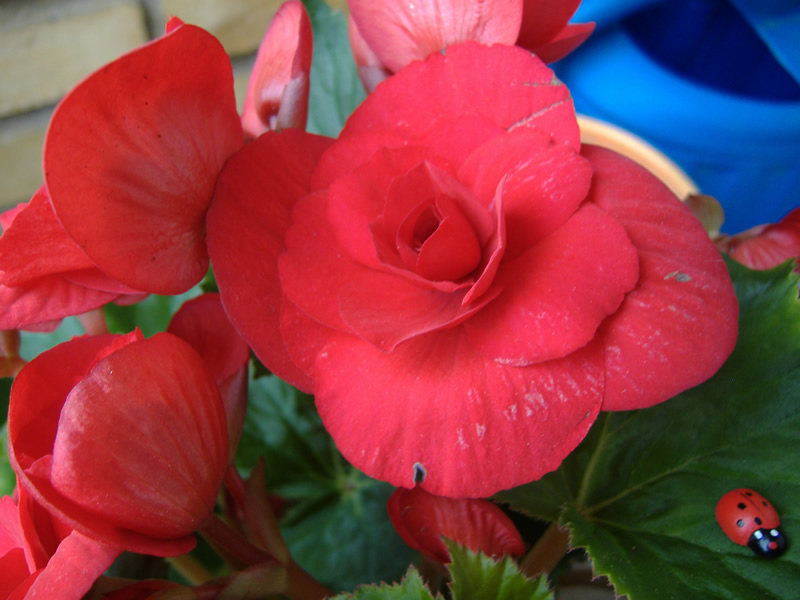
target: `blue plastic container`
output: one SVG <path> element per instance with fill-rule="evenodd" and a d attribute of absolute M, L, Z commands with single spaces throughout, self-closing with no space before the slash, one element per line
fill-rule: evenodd
<path fill-rule="evenodd" d="M 555 66 L 556 74 L 570 87 L 578 112 L 608 121 L 637 134 L 667 154 L 693 178 L 703 192 L 717 197 L 727 213 L 723 231 L 734 233 L 764 222 L 775 222 L 800 204 L 800 85 L 778 60 L 749 22 L 726 0 L 585 0 L 574 21 L 598 19 L 598 30 L 581 48 Z M 800 29 L 796 41 L 800 49 Z M 800 17 L 800 2 L 796 11 Z"/>

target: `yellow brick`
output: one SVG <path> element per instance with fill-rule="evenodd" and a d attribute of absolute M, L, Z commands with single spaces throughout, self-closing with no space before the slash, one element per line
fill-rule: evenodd
<path fill-rule="evenodd" d="M 44 109 L 36 112 L 0 120 L 0 209 L 4 209 L 29 200 L 37 188 L 41 185 L 43 176 L 41 166 L 42 146 L 45 132 L 51 113 L 51 109 Z"/>
<path fill-rule="evenodd" d="M 0 116 L 11 114 L 52 104 L 90 72 L 148 40 L 143 11 L 136 1 L 66 0 L 30 0 L 26 2 L 5 0 L 0 6 Z"/>
<path fill-rule="evenodd" d="M 258 47 L 274 15 L 282 3 L 282 0 L 145 0 L 153 26 L 163 32 L 163 26 L 170 15 L 179 17 L 185 22 L 202 27 L 217 37 L 231 56 L 253 53 Z"/>

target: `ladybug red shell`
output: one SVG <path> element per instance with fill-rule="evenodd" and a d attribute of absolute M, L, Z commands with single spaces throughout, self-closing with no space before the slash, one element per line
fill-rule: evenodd
<path fill-rule="evenodd" d="M 721 497 L 716 507 L 716 520 L 726 535 L 737 544 L 747 546 L 757 555 L 768 558 L 779 557 L 786 550 L 786 539 L 780 531 L 780 517 L 769 501 L 753 490 L 741 488 L 730 491 Z"/>

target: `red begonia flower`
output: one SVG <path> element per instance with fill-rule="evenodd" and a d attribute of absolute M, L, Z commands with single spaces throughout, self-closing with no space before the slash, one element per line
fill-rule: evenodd
<path fill-rule="evenodd" d="M 223 309 L 218 294 L 206 293 L 183 304 L 170 321 L 167 331 L 179 337 L 189 343 L 207 363 L 209 370 L 218 387 L 225 409 L 230 450 L 230 459 L 234 457 L 245 419 L 248 390 L 248 363 L 250 355 L 250 349 L 233 327 Z"/>
<path fill-rule="evenodd" d="M 16 599 L 45 597 L 57 600 L 79 600 L 87 593 L 96 579 L 110 566 L 121 550 L 91 539 L 67 527 L 36 502 L 25 490 L 20 488 L 18 505 L 9 497 L 0 498 L 0 598 Z"/>
<path fill-rule="evenodd" d="M 203 359 L 185 342 L 167 332 L 143 341 L 139 331 L 123 336 L 109 335 L 75 338 L 37 356 L 20 371 L 12 386 L 8 423 L 10 458 L 21 486 L 66 524 L 87 536 L 115 548 L 163 556 L 184 553 L 195 545 L 193 533 L 211 511 L 228 461 L 228 446 L 224 410 L 215 384 Z"/>
<path fill-rule="evenodd" d="M 345 457 L 366 473 L 400 487 L 420 486 L 440 496 L 484 497 L 553 471 L 584 437 L 600 410 L 634 409 L 658 403 L 712 375 L 731 352 L 736 339 L 738 306 L 724 262 L 697 220 L 658 180 L 634 163 L 611 151 L 581 146 L 569 91 L 537 57 L 517 47 L 466 43 L 410 65 L 383 83 L 353 114 L 336 142 L 298 132 L 264 135 L 225 165 L 208 218 L 209 249 L 226 312 L 265 365 L 278 375 L 314 394 L 322 420 Z"/>
<path fill-rule="evenodd" d="M 36 329 L 40 325 L 52 322 L 55 326 L 64 317 L 82 314 L 112 301 L 118 301 L 124 298 L 140 298 L 141 291 L 130 288 L 103 273 L 69 236 L 58 221 L 48 197 L 46 188 L 42 185 L 30 201 L 0 215 L 4 231 L 0 239 L 0 329 Z"/>
<path fill-rule="evenodd" d="M 762 270 L 772 268 L 791 258 L 800 259 L 800 207 L 793 210 L 777 223 L 757 226 L 746 231 L 732 236 L 724 235 L 719 236 L 715 241 L 718 247 L 739 262 L 753 269 Z"/>
<path fill-rule="evenodd" d="M 376 2 L 368 0 L 348 0 L 351 14 L 349 28 L 351 46 L 361 79 L 366 89 L 371 91 L 387 76 L 414 60 L 422 59 L 430 54 L 444 50 L 450 45 L 467 41 L 476 41 L 486 45 L 496 44 L 519 45 L 535 53 L 545 62 L 553 62 L 565 56 L 588 38 L 594 28 L 594 23 L 569 25 L 568 21 L 577 9 L 581 0 L 450 0 L 443 2 L 418 1 L 413 3 L 395 0 Z"/>
<path fill-rule="evenodd" d="M 302 3 L 298 0 L 292 0 L 284 3 L 274 17 L 260 46 L 250 78 L 241 120 L 243 129 L 248 136 L 254 138 L 266 131 L 293 128 L 305 129 L 308 111 L 309 83 L 313 44 L 310 20 Z"/>
<path fill-rule="evenodd" d="M 235 103 L 230 60 L 218 41 L 202 29 L 176 22 L 167 34 L 121 57 L 90 75 L 67 94 L 54 112 L 44 143 L 45 183 L 58 219 L 67 233 L 100 270 L 133 289 L 168 295 L 185 291 L 204 277 L 209 264 L 205 246 L 205 216 L 219 171 L 230 155 L 243 145 L 243 135 Z"/>
<path fill-rule="evenodd" d="M 433 495 L 417 487 L 412 489 L 397 488 L 387 500 L 387 511 L 396 531 L 409 546 L 435 561 L 444 564 L 450 563 L 451 559 L 443 537 L 460 544 L 476 552 L 480 551 L 498 560 L 506 555 L 519 556 L 525 551 L 524 541 L 510 518 L 496 505 L 488 500 L 465 498 L 449 498 Z"/>

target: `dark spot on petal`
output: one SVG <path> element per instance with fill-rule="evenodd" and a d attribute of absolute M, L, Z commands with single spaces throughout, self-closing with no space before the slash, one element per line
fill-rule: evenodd
<path fill-rule="evenodd" d="M 415 485 L 424 482 L 425 478 L 427 474 L 426 470 L 421 463 L 418 462 L 413 464 L 414 478 Z"/>

